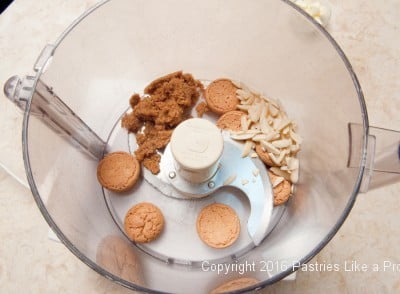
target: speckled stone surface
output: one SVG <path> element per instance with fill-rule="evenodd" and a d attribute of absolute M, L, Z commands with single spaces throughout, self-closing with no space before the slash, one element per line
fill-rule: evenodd
<path fill-rule="evenodd" d="M 0 210 L 2 218 L 0 225 L 0 293 L 91 293 L 132 293 L 126 289 L 107 280 L 90 269 L 69 252 L 62 244 L 47 239 L 48 227 L 36 206 L 29 190 L 0 168 Z M 400 200 L 400 184 L 394 184 L 359 195 L 357 202 L 348 219 L 333 239 L 310 263 L 338 263 L 342 270 L 330 272 L 299 272 L 296 281 L 281 281 L 261 293 L 400 293 L 400 270 L 353 272 L 344 272 L 344 263 L 354 261 L 370 265 L 387 261 L 400 265 L 400 229 L 399 222 Z M 333 12 L 329 30 L 348 56 L 358 76 L 365 95 L 371 125 L 400 130 L 400 0 L 347 1 L 343 0 L 331 0 Z M 0 17 L 0 54 L 1 64 L 0 79 L 2 83 L 15 74 L 23 75 L 32 73 L 32 66 L 44 45 L 55 40 L 68 24 L 98 1 L 92 0 L 48 0 L 40 1 L 16 0 Z M 0 131 L 2 135 L 0 142 L 0 164 L 24 181 L 24 173 L 21 155 L 21 113 L 0 93 Z"/>

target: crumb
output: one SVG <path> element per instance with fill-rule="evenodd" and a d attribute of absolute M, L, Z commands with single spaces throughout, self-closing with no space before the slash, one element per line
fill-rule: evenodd
<path fill-rule="evenodd" d="M 143 124 L 134 114 L 135 113 L 128 113 L 130 114 L 126 114 L 123 116 L 121 124 L 123 128 L 125 128 L 130 132 L 136 132 L 141 128 Z"/>
<path fill-rule="evenodd" d="M 139 103 L 141 99 L 140 95 L 135 93 L 135 94 L 132 95 L 129 101 L 131 107 L 133 108 Z"/>
<path fill-rule="evenodd" d="M 208 106 L 206 102 L 201 102 L 196 106 L 196 110 L 198 117 L 202 117 L 204 114 L 205 113 L 209 111 L 209 110 Z"/>
<path fill-rule="evenodd" d="M 142 100 L 138 94 L 134 94 L 130 99 L 130 104 L 133 111 L 122 118 L 122 126 L 130 132 L 136 133 L 136 139 L 138 146 L 135 155 L 139 161 L 147 160 L 143 162 L 144 166 L 153 172 L 159 173 L 159 160 L 157 160 L 157 150 L 164 148 L 169 142 L 173 129 L 181 122 L 189 117 L 188 113 L 195 104 L 204 88 L 200 81 L 194 79 L 191 74 L 185 74 L 180 71 L 166 75 L 152 82 L 145 88 L 144 92 L 146 95 Z M 143 125 L 145 132 L 137 133 Z"/>
<path fill-rule="evenodd" d="M 246 179 L 243 179 L 241 182 L 241 183 L 243 186 L 249 183 L 250 182 Z"/>
<path fill-rule="evenodd" d="M 166 129 L 162 126 L 156 126 L 151 123 L 146 123 L 145 126 L 144 133 L 136 135 L 136 137 L 139 148 L 135 152 L 136 157 L 139 161 L 143 161 L 146 157 L 150 157 L 155 154 L 158 149 L 162 149 L 169 143 L 171 135 L 173 130 Z"/>
<path fill-rule="evenodd" d="M 160 168 L 159 164 L 161 159 L 161 156 L 158 154 L 156 153 L 148 157 L 144 158 L 143 162 L 143 166 L 149 170 L 154 174 L 158 174 L 160 172 Z"/>
<path fill-rule="evenodd" d="M 258 170 L 260 169 L 255 168 L 252 172 L 255 178 L 256 177 L 257 177 L 260 171 Z"/>
<path fill-rule="evenodd" d="M 234 174 L 230 176 L 224 181 L 223 185 L 229 185 L 233 182 L 234 182 L 237 176 L 235 175 L 237 174 Z"/>

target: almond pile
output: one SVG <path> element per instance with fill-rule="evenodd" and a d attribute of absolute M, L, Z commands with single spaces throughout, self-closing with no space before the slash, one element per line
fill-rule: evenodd
<path fill-rule="evenodd" d="M 261 94 L 253 92 L 247 87 L 241 83 L 233 81 L 234 85 L 238 88 L 236 92 L 237 98 L 241 101 L 236 107 L 245 114 L 241 117 L 241 131 L 232 131 L 230 135 L 232 139 L 244 142 L 242 158 L 247 156 L 254 157 L 258 156 L 254 150 L 259 143 L 263 151 L 267 153 L 272 163 L 270 171 L 278 176 L 272 185 L 275 187 L 285 179 L 294 184 L 298 182 L 299 172 L 299 161 L 297 157 L 303 139 L 297 133 L 297 125 L 293 120 L 289 119 L 280 101 L 268 98 Z"/>

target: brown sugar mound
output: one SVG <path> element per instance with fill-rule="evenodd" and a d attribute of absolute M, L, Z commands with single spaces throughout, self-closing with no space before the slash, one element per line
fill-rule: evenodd
<path fill-rule="evenodd" d="M 144 158 L 143 162 L 143 166 L 149 170 L 154 174 L 158 174 L 160 172 L 160 168 L 159 164 L 161 159 L 161 156 L 160 155 L 155 153 L 149 157 Z"/>
<path fill-rule="evenodd" d="M 157 154 L 157 150 L 164 148 L 169 142 L 173 129 L 181 122 L 189 117 L 190 110 L 198 100 L 201 91 L 204 91 L 203 86 L 200 81 L 194 79 L 192 75 L 179 71 L 167 75 L 157 79 L 151 83 L 145 88 L 144 92 L 147 96 L 140 100 L 140 96 L 137 94 L 132 95 L 130 102 L 133 111 L 122 118 L 122 127 L 126 128 L 129 132 L 137 133 L 136 138 L 138 144 L 138 148 L 135 153 L 138 160 L 148 169 L 156 175 L 159 171 L 159 164 L 160 158 Z M 144 126 L 144 131 L 138 134 L 137 132 Z"/>

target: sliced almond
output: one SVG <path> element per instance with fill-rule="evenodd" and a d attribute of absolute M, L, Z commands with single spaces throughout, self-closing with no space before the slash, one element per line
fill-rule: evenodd
<path fill-rule="evenodd" d="M 289 165 L 290 167 L 291 162 L 293 158 L 294 157 L 289 156 L 286 156 L 285 161 L 288 167 Z M 290 150 L 288 150 L 287 153 L 288 155 L 290 152 Z"/>
<path fill-rule="evenodd" d="M 260 104 L 253 104 L 248 111 L 250 120 L 254 122 L 258 122 L 260 118 L 260 116 L 262 109 Z"/>
<path fill-rule="evenodd" d="M 284 181 L 286 179 L 283 177 L 277 177 L 272 184 L 273 188 L 274 188 Z"/>
<path fill-rule="evenodd" d="M 262 132 L 260 126 L 261 125 L 257 122 L 258 123 L 253 123 L 250 121 L 251 125 L 252 123 L 251 127 L 252 130 L 256 130 L 260 132 L 261 134 Z"/>
<path fill-rule="evenodd" d="M 292 123 L 292 128 L 294 132 L 297 132 L 298 131 L 298 127 L 297 123 L 293 122 Z"/>
<path fill-rule="evenodd" d="M 260 170 L 256 168 L 256 170 L 255 168 L 252 172 L 255 178 L 256 177 L 259 175 Z"/>
<path fill-rule="evenodd" d="M 283 150 L 279 155 L 279 157 L 277 159 L 280 165 L 282 165 L 282 162 L 286 155 L 287 154 L 285 150 Z"/>
<path fill-rule="evenodd" d="M 247 131 L 249 126 L 248 124 L 247 117 L 246 115 L 242 115 L 241 118 L 241 127 L 242 131 Z"/>
<path fill-rule="evenodd" d="M 299 160 L 296 158 L 291 158 L 290 163 L 288 165 L 289 170 L 293 171 L 294 170 L 299 169 Z"/>
<path fill-rule="evenodd" d="M 281 159 L 280 161 L 278 156 L 277 158 L 273 153 L 269 152 L 268 154 L 270 158 L 274 163 L 275 164 L 279 166 L 281 165 L 281 161 L 280 163 Z"/>
<path fill-rule="evenodd" d="M 265 101 L 268 102 L 269 99 L 264 95 L 262 94 L 261 93 L 260 98 L 261 98 Z"/>
<path fill-rule="evenodd" d="M 266 118 L 269 112 L 268 111 L 269 108 L 267 103 L 264 101 L 261 102 L 261 107 L 262 111 L 261 109 L 260 119 L 262 118 Z"/>
<path fill-rule="evenodd" d="M 244 99 L 243 97 L 237 94 L 236 93 L 236 97 L 241 101 L 245 100 Z"/>
<path fill-rule="evenodd" d="M 261 116 L 260 119 L 260 127 L 263 133 L 269 133 L 273 132 L 273 128 L 269 125 L 266 117 Z"/>
<path fill-rule="evenodd" d="M 290 130 L 290 127 L 289 126 L 287 127 L 282 130 L 282 134 L 286 135 L 289 134 Z"/>
<path fill-rule="evenodd" d="M 291 140 L 287 139 L 283 139 L 281 140 L 276 140 L 271 142 L 275 147 L 280 148 L 285 148 L 291 145 Z"/>
<path fill-rule="evenodd" d="M 290 181 L 294 184 L 296 184 L 298 182 L 299 176 L 299 169 L 294 169 L 296 170 L 293 170 L 290 176 Z"/>
<path fill-rule="evenodd" d="M 262 132 L 259 130 L 255 129 L 252 129 L 248 130 L 244 133 L 255 134 L 259 134 Z"/>
<path fill-rule="evenodd" d="M 264 140 L 261 140 L 260 142 L 263 148 L 267 151 L 274 154 L 280 154 L 280 151 L 274 146 L 270 143 Z"/>
<path fill-rule="evenodd" d="M 257 158 L 258 156 L 259 155 L 255 152 L 254 152 L 250 154 L 250 157 L 253 158 Z"/>
<path fill-rule="evenodd" d="M 246 140 L 250 139 L 256 135 L 253 133 L 249 133 L 245 132 L 247 133 L 235 134 L 233 134 L 231 133 L 230 137 L 235 140 Z"/>
<path fill-rule="evenodd" d="M 277 117 L 278 118 L 273 119 L 273 128 L 278 131 L 280 130 L 278 129 L 281 124 L 282 120 L 281 122 L 281 118 Z"/>
<path fill-rule="evenodd" d="M 280 134 L 278 133 L 274 133 L 274 135 L 273 135 L 271 140 L 276 140 L 280 138 Z"/>
<path fill-rule="evenodd" d="M 238 175 L 234 174 L 230 176 L 224 181 L 223 185 L 228 185 L 235 181 L 235 180 L 237 176 Z"/>
<path fill-rule="evenodd" d="M 232 84 L 239 89 L 243 88 L 242 87 L 241 82 L 239 81 L 231 80 Z"/>
<path fill-rule="evenodd" d="M 243 150 L 241 156 L 242 157 L 247 157 L 251 151 L 253 147 L 254 144 L 255 146 L 255 143 L 253 141 L 249 140 L 247 140 L 244 145 Z"/>
<path fill-rule="evenodd" d="M 291 130 L 289 133 L 290 136 L 293 141 L 297 143 L 295 144 L 299 144 L 298 145 L 302 144 L 302 140 L 303 141 L 300 135 L 299 135 L 293 131 Z"/>
<path fill-rule="evenodd" d="M 290 174 L 286 172 L 281 170 L 280 168 L 276 167 L 272 167 L 271 166 L 270 171 L 273 173 L 278 176 L 284 177 L 285 179 L 290 181 Z"/>
<path fill-rule="evenodd" d="M 265 134 L 257 134 L 259 135 L 255 135 L 252 139 L 253 141 L 258 142 L 262 140 L 265 140 L 268 136 Z"/>
<path fill-rule="evenodd" d="M 291 120 L 286 118 L 287 119 L 283 119 L 277 127 L 276 129 L 279 131 L 283 129 L 288 126 L 291 122 Z"/>
<path fill-rule="evenodd" d="M 281 103 L 280 99 L 276 99 L 276 102 L 278 106 L 278 108 L 280 111 L 280 113 L 287 117 L 286 112 L 284 108 L 282 103 Z"/>
<path fill-rule="evenodd" d="M 273 104 L 269 104 L 269 111 L 272 116 L 275 117 L 279 114 L 279 109 L 275 106 Z"/>
<path fill-rule="evenodd" d="M 276 108 L 279 110 L 279 104 L 275 99 L 271 98 L 267 98 L 267 101 L 271 104 Z"/>
<path fill-rule="evenodd" d="M 293 145 L 291 145 L 290 150 L 293 154 L 295 154 L 300 150 L 300 146 L 297 144 Z"/>
<path fill-rule="evenodd" d="M 237 108 L 237 109 L 241 110 L 248 111 L 250 107 L 250 105 L 244 105 L 240 104 L 236 106 Z"/>
<path fill-rule="evenodd" d="M 242 100 L 242 104 L 249 105 L 251 105 L 255 102 L 253 101 L 257 98 L 255 96 L 251 95 L 247 100 L 243 101 Z"/>
<path fill-rule="evenodd" d="M 249 87 L 243 83 L 241 81 L 241 89 L 243 89 L 243 90 L 251 93 L 251 91 Z"/>
<path fill-rule="evenodd" d="M 236 90 L 236 93 L 239 99 L 242 100 L 248 100 L 252 95 L 251 93 L 241 89 L 237 89 L 239 90 Z"/>

